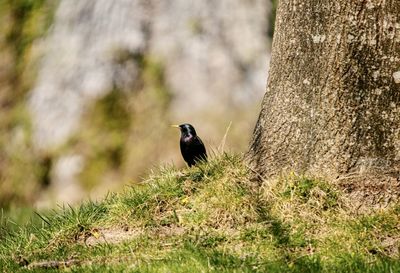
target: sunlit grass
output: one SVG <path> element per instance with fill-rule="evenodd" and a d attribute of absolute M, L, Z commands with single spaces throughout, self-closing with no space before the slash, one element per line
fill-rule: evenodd
<path fill-rule="evenodd" d="M 120 194 L 109 194 L 101 203 L 87 202 L 76 208 L 67 207 L 36 217 L 38 224 L 10 229 L 4 228 L 1 234 L 0 256 L 3 270 L 15 272 L 19 270 L 65 267 L 90 272 L 108 271 L 157 272 L 394 272 L 400 271 L 399 252 L 400 206 L 394 206 L 364 214 L 358 214 L 352 211 L 343 192 L 333 184 L 323 180 L 292 174 L 264 183 L 260 188 L 250 181 L 250 174 L 239 155 L 219 154 L 194 168 L 177 169 L 173 166 L 165 166 L 155 171 L 139 185 L 128 187 Z"/>

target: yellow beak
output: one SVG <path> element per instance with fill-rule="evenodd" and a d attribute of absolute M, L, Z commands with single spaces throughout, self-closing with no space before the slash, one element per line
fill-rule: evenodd
<path fill-rule="evenodd" d="M 171 125 L 171 127 L 178 128 L 180 128 L 179 125 Z"/>

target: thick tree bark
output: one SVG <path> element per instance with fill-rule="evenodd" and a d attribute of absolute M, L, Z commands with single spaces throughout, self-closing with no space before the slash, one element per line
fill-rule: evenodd
<path fill-rule="evenodd" d="M 267 89 L 262 105 L 262 109 L 255 129 L 248 157 L 251 167 L 264 177 L 269 177 L 289 171 L 293 171 L 321 176 L 331 179 L 349 175 L 360 176 L 367 174 L 374 177 L 388 177 L 396 179 L 400 166 L 400 0 L 336 0 L 310 0 L 306 1 L 280 0 L 278 10 L 273 44 L 271 65 Z"/>

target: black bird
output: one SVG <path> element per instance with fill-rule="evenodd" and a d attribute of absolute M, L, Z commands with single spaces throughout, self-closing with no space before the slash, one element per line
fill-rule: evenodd
<path fill-rule="evenodd" d="M 193 126 L 189 124 L 182 124 L 180 125 L 170 125 L 173 127 L 179 128 L 181 132 L 180 145 L 181 153 L 184 159 L 190 167 L 196 164 L 200 160 L 207 160 L 207 155 L 205 147 L 202 141 L 197 135 L 195 130 Z"/>

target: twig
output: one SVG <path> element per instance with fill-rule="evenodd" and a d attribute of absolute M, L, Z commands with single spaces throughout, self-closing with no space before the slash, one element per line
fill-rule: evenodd
<path fill-rule="evenodd" d="M 219 146 L 220 153 L 223 153 L 225 144 L 226 142 L 227 135 L 229 131 L 232 124 L 232 121 L 230 121 L 230 122 L 223 137 L 221 141 L 220 148 Z"/>
<path fill-rule="evenodd" d="M 57 268 L 55 269 L 66 267 L 70 267 L 74 265 L 78 265 L 81 263 L 80 260 L 74 259 L 69 259 L 71 260 L 61 261 L 48 261 L 34 262 L 28 265 L 27 267 L 30 269 L 35 268 L 39 268 L 50 269 Z"/>

